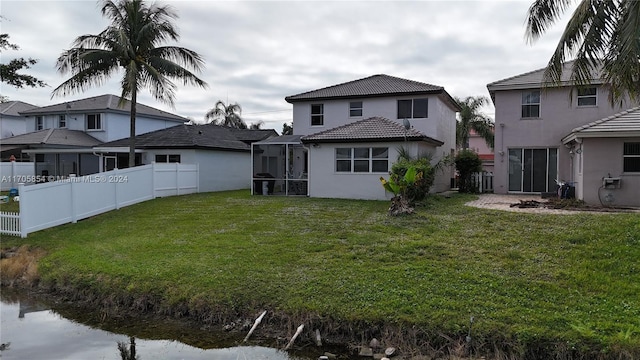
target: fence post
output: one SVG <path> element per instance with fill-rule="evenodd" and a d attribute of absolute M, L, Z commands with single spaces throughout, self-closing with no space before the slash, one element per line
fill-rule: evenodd
<path fill-rule="evenodd" d="M 23 201 L 19 201 L 19 221 L 21 238 L 26 238 L 28 233 L 27 233 L 25 224 L 26 216 L 26 209 Z M 19 193 L 17 194 L 20 196 L 24 196 L 24 183 L 19 183 L 18 186 Z"/>
<path fill-rule="evenodd" d="M 199 162 L 196 162 L 196 193 L 200 193 L 200 189 L 199 184 L 200 186 L 199 167 Z M 250 183 L 253 184 L 253 182 Z"/>
<path fill-rule="evenodd" d="M 118 199 L 118 180 L 117 182 L 118 176 L 118 169 L 116 168 L 113 169 L 114 173 L 114 179 L 116 179 L 116 181 L 113 181 L 114 188 L 115 202 L 115 209 L 118 210 L 120 209 L 120 205 Z M 108 175 L 107 178 L 108 180 Z"/>
<path fill-rule="evenodd" d="M 180 195 L 180 178 L 179 165 L 181 164 L 176 162 L 175 165 L 175 172 L 176 190 L 176 195 Z"/>
<path fill-rule="evenodd" d="M 70 190 L 70 195 L 71 213 L 71 217 L 72 223 L 77 223 L 77 212 L 76 199 L 77 197 L 75 193 L 76 192 L 76 188 L 74 184 L 73 178 L 69 178 L 70 184 L 69 182 Z"/>
<path fill-rule="evenodd" d="M 153 199 L 155 199 L 157 198 L 156 191 L 156 162 L 154 161 L 153 160 L 151 164 L 152 166 L 152 195 Z"/>

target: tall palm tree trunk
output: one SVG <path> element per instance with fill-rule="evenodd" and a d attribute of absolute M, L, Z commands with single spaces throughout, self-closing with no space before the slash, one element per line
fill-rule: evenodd
<path fill-rule="evenodd" d="M 129 151 L 129 168 L 133 168 L 135 165 L 135 147 L 136 125 L 136 115 L 137 93 L 137 88 L 132 91 L 131 101 L 130 122 L 130 128 Z"/>

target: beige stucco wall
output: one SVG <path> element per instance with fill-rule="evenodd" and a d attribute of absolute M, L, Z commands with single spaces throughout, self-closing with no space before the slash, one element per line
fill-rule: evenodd
<path fill-rule="evenodd" d="M 576 171 L 579 180 L 577 186 L 580 190 L 577 195 L 589 204 L 600 204 L 600 198 L 604 199 L 609 195 L 609 199 L 614 199 L 611 205 L 628 206 L 640 206 L 640 173 L 623 173 L 623 142 L 639 142 L 640 138 L 585 138 L 582 144 L 581 153 L 576 162 Z M 602 177 L 621 177 L 621 185 L 619 189 L 602 189 Z"/>
<path fill-rule="evenodd" d="M 527 90 L 495 91 L 494 103 L 496 111 L 495 117 L 496 131 L 495 137 L 494 192 L 499 193 L 508 193 L 508 149 L 513 148 L 558 148 L 558 179 L 566 181 L 576 181 L 575 175 L 571 171 L 571 158 L 568 149 L 561 144 L 561 139 L 570 133 L 572 129 L 609 116 L 629 107 L 626 102 L 620 106 L 612 106 L 608 100 L 608 90 L 599 86 L 597 94 L 597 106 L 578 107 L 575 93 L 570 97 L 571 91 L 569 87 L 541 90 L 540 117 L 533 119 L 522 119 L 521 114 L 522 92 Z"/>

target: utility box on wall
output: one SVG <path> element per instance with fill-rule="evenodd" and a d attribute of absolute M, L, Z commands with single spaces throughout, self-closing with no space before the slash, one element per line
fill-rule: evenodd
<path fill-rule="evenodd" d="M 619 177 L 605 177 L 602 184 L 603 188 L 610 189 L 617 189 L 621 187 L 621 178 Z"/>

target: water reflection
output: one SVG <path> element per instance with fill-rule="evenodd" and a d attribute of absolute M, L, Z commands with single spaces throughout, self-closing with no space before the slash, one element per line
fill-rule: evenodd
<path fill-rule="evenodd" d="M 47 359 L 84 360 L 88 359 L 139 360 L 205 359 L 224 360 L 253 359 L 286 360 L 304 360 L 317 359 L 317 355 L 313 357 L 299 357 L 276 349 L 257 346 L 238 346 L 204 350 L 178 341 L 166 340 L 151 340 L 140 336 L 133 331 L 136 337 L 124 335 L 90 327 L 67 319 L 52 310 L 44 303 L 21 297 L 2 288 L 0 308 L 0 339 L 5 348 L 0 354 L 1 360 L 24 359 Z M 131 323 L 131 330 L 135 328 Z M 205 331 L 200 331 L 202 336 Z M 214 336 L 209 332 L 209 337 Z M 146 324 L 153 328 L 152 324 Z"/>

